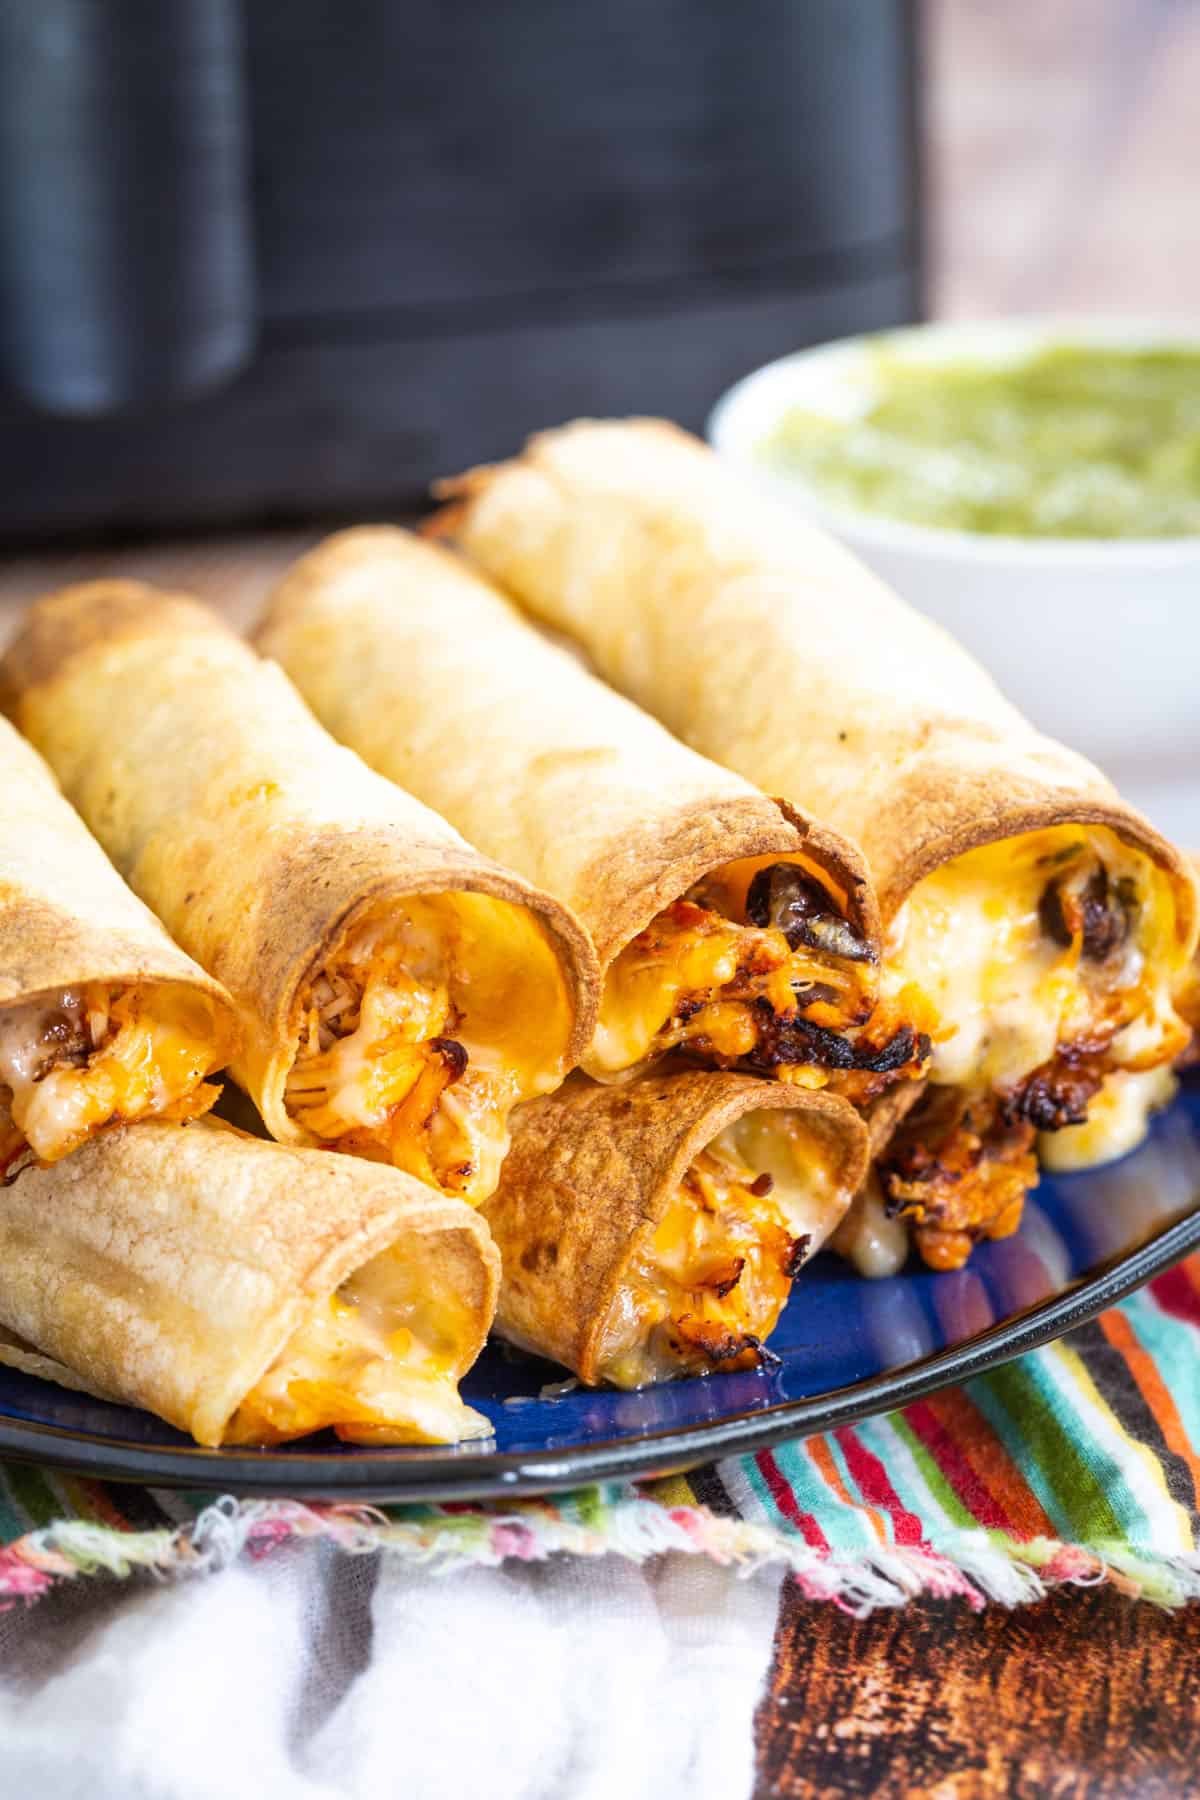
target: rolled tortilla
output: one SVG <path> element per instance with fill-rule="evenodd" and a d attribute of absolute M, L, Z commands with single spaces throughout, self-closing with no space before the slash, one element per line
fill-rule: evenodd
<path fill-rule="evenodd" d="M 135 584 L 95 582 L 39 601 L 0 667 L 5 707 L 36 743 L 118 867 L 181 945 L 230 990 L 240 1014 L 244 1044 L 231 1068 L 279 1142 L 330 1146 L 387 1161 L 474 1202 L 494 1185 L 511 1104 L 554 1087 L 591 1036 L 599 977 L 587 934 L 564 906 L 473 850 L 449 825 L 328 738 L 278 668 L 265 663 L 203 607 Z"/>
<path fill-rule="evenodd" d="M 63 796 L 42 759 L 5 721 L 0 720 L 0 1133 L 0 1172 L 11 1173 L 28 1154 L 54 1162 L 108 1124 L 150 1115 L 184 1119 L 206 1111 L 219 1091 L 204 1078 L 230 1060 L 238 1034 L 235 1010 L 225 990 L 173 944 L 157 919 L 130 891 Z"/>
<path fill-rule="evenodd" d="M 489 1433 L 488 1422 L 462 1404 L 455 1385 L 482 1349 L 495 1307 L 500 1260 L 477 1213 L 394 1169 L 277 1146 L 208 1120 L 190 1127 L 154 1120 L 105 1134 L 53 1169 L 26 1169 L 5 1193 L 0 1224 L 0 1361 L 41 1377 L 152 1411 L 205 1445 L 278 1442 L 330 1426 L 350 1442 L 453 1442 Z"/>
<path fill-rule="evenodd" d="M 935 1020 L 930 1090 L 896 1137 L 881 1170 L 889 1203 L 909 1216 L 924 1254 L 939 1267 L 961 1263 L 975 1238 L 1016 1228 L 1020 1192 L 1034 1176 L 1034 1134 L 1082 1122 L 1092 1096 L 1118 1071 L 1141 1072 L 1172 1060 L 1184 1038 L 1171 993 L 1195 943 L 1196 887 L 1180 856 L 1085 759 L 1037 734 L 961 647 L 897 598 L 833 540 L 739 482 L 703 445 L 662 422 L 579 423 L 534 439 L 516 462 L 475 472 L 447 488 L 459 497 L 442 526 L 483 569 L 540 619 L 577 641 L 602 674 L 704 754 L 811 812 L 863 846 L 887 932 L 883 993 L 912 982 L 923 987 Z"/>
<path fill-rule="evenodd" d="M 867 1132 L 857 1113 L 838 1097 L 726 1073 L 693 1070 L 652 1075 L 622 1087 L 601 1086 L 573 1076 L 558 1093 L 520 1109 L 499 1186 L 483 1210 L 505 1266 L 496 1328 L 511 1342 L 573 1369 L 585 1383 L 637 1387 L 667 1377 L 755 1365 L 783 1308 L 794 1276 L 836 1228 L 867 1168 Z"/>
<path fill-rule="evenodd" d="M 378 770 L 429 803 L 481 848 L 565 902 L 583 920 L 596 944 L 605 978 L 599 1025 L 583 1065 L 598 1080 L 623 1079 L 675 1048 L 695 1058 L 815 1086 L 829 1082 L 860 1100 L 918 1067 L 923 1046 L 901 999 L 875 1014 L 880 946 L 874 900 L 855 847 L 689 750 L 522 620 L 510 604 L 458 558 L 399 529 L 373 528 L 340 533 L 303 558 L 275 589 L 256 641 L 282 664 L 328 729 Z"/>

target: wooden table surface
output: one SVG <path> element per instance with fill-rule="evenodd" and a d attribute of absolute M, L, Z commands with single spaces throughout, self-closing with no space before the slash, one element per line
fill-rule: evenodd
<path fill-rule="evenodd" d="M 1174 1615 L 1103 1589 L 1061 1591 L 1043 1603 L 1009 1612 L 995 1606 L 973 1615 L 962 1601 L 917 1603 L 860 1621 L 788 1594 L 782 1607 L 770 1687 L 758 1720 L 759 1776 L 756 1798 L 924 1797 L 959 1800 L 1014 1796 L 1019 1800 L 1156 1800 L 1200 1793 L 1200 1604 Z"/>
<path fill-rule="evenodd" d="M 1200 1793 L 1200 1607 L 1172 1616 L 1107 1590 L 1066 1592 L 1012 1614 L 995 1607 L 975 1616 L 960 1602 L 917 1603 L 861 1621 L 787 1593 L 781 1614 L 772 1673 L 758 1721 L 758 1800 L 764 1797 L 929 1796 L 957 1800 L 1012 1795 L 1038 1800 L 1139 1800 Z M 1200 83 L 1200 4 L 1158 0 L 929 0 L 935 305 L 949 315 L 1067 308 L 1169 312 L 1200 309 L 1200 137 L 1195 120 Z M 188 588 L 217 602 L 234 624 L 248 623 L 273 577 L 322 533 L 316 523 L 310 530 L 10 559 L 0 571 L 0 638 L 29 596 L 72 579 L 123 573 Z"/>

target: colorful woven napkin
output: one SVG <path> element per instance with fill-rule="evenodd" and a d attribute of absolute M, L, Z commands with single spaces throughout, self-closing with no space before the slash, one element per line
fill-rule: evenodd
<path fill-rule="evenodd" d="M 76 1480 L 10 1465 L 0 1476 L 0 1605 L 36 1598 L 58 1581 L 101 1572 L 122 1576 L 146 1569 L 161 1575 L 203 1571 L 242 1553 L 260 1554 L 289 1539 L 320 1536 L 355 1554 L 379 1550 L 435 1567 L 611 1553 L 639 1560 L 674 1549 L 748 1569 L 776 1560 L 788 1566 L 805 1594 L 863 1612 L 925 1593 L 1012 1604 L 1040 1597 L 1052 1584 L 1110 1582 L 1169 1606 L 1200 1595 L 1200 1255 L 1166 1273 L 1121 1306 L 1053 1345 L 971 1382 L 857 1426 L 657 1482 L 600 1486 L 557 1497 L 504 1504 L 373 1508 L 234 1499 Z"/>

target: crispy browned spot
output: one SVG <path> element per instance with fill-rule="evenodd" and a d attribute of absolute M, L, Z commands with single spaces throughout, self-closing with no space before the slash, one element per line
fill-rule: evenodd
<path fill-rule="evenodd" d="M 899 1127 L 878 1167 L 888 1211 L 910 1220 L 916 1245 L 929 1266 L 949 1270 L 963 1265 L 977 1240 L 1010 1236 L 1019 1226 L 1025 1194 L 1039 1179 L 1034 1144 L 1037 1133 L 1085 1122 L 1088 1104 L 1108 1073 L 1108 1054 L 1091 1042 L 1065 1046 L 1009 1093 L 971 1096 L 953 1087 L 932 1087 Z"/>

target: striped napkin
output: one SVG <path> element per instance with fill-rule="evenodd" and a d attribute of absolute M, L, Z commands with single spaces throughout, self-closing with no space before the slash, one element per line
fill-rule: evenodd
<path fill-rule="evenodd" d="M 415 1564 L 443 1568 L 613 1553 L 636 1561 L 677 1550 L 748 1570 L 775 1562 L 789 1568 L 803 1593 L 862 1613 L 925 1593 L 1009 1605 L 1038 1598 L 1052 1585 L 1109 1582 L 1169 1606 L 1200 1596 L 1200 1255 L 1163 1274 L 1124 1304 L 1062 1340 L 969 1383 L 859 1425 L 657 1482 L 597 1486 L 562 1496 L 503 1504 L 374 1508 L 235 1499 L 82 1481 L 14 1465 L 0 1473 L 0 1605 L 35 1599 L 59 1582 L 94 1574 L 199 1572 L 298 1538 L 321 1538 L 355 1554 L 384 1551 Z"/>

